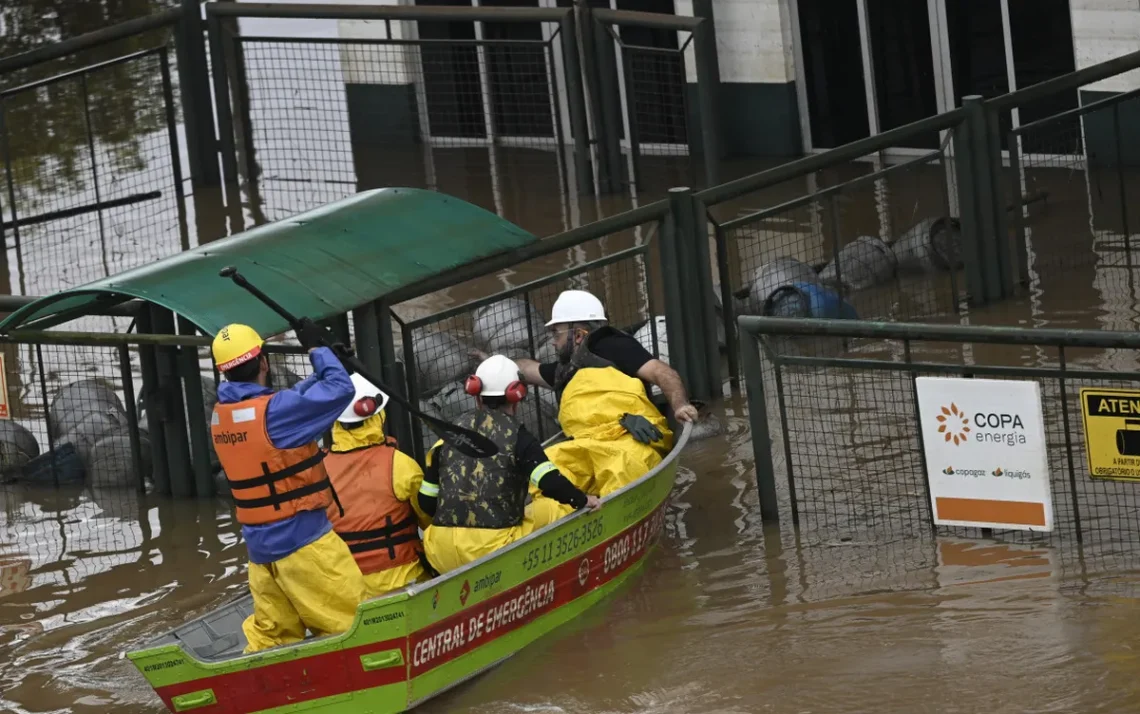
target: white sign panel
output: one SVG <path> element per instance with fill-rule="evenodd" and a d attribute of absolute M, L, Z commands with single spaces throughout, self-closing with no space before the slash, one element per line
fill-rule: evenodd
<path fill-rule="evenodd" d="M 1035 382 L 979 379 L 919 377 L 916 381 L 920 419 L 935 523 L 942 525 L 1042 531 L 1053 530 L 1050 479 L 1039 385 Z"/>

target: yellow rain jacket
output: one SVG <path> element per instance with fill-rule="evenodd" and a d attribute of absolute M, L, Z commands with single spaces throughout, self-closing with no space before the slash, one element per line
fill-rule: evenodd
<path fill-rule="evenodd" d="M 615 367 L 583 367 L 576 372 L 562 393 L 558 418 L 563 431 L 572 439 L 546 447 L 546 455 L 568 479 L 585 492 L 603 497 L 639 478 L 660 463 L 672 447 L 673 437 L 665 418 L 648 398 L 641 380 L 626 375 Z M 627 413 L 644 417 L 662 432 L 662 440 L 650 444 L 639 443 L 618 422 Z M 540 496 L 531 489 L 538 508 Z M 568 512 L 555 502 L 553 506 Z"/>
<path fill-rule="evenodd" d="M 418 500 L 423 474 L 419 465 L 414 459 L 397 449 L 393 455 L 392 474 L 393 493 L 398 500 L 410 503 L 415 513 L 420 528 L 427 528 L 432 518 L 423 512 Z M 351 430 L 336 422 L 333 427 L 331 451 L 335 454 L 384 443 L 384 413 L 380 412 L 365 420 Z M 421 562 L 417 561 L 365 574 L 366 600 L 413 583 L 427 581 L 430 577 Z M 330 478 L 336 487 L 336 476 L 330 472 Z M 335 529 L 338 520 L 332 518 Z"/>

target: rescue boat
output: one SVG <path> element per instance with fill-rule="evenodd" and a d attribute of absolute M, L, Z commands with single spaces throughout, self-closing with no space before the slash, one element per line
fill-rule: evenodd
<path fill-rule="evenodd" d="M 689 439 L 692 426 L 686 423 L 668 456 L 650 472 L 603 499 L 603 507 L 594 512 L 579 511 L 462 568 L 428 581 L 361 603 L 352 628 L 341 634 L 315 638 L 246 655 L 241 623 L 252 611 L 252 598 L 247 594 L 168 632 L 141 649 L 126 654 L 170 711 L 227 714 L 273 714 L 300 709 L 321 714 L 393 714 L 408 710 L 508 659 L 532 642 L 574 618 L 612 592 L 642 564 L 660 536 L 681 453 Z"/>

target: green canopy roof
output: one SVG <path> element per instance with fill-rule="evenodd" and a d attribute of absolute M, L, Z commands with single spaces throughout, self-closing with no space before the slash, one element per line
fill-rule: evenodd
<path fill-rule="evenodd" d="M 401 288 L 493 254 L 536 242 L 537 237 L 481 208 L 438 192 L 405 188 L 385 188 L 365 192 L 119 274 L 47 296 L 16 311 L 0 323 L 0 334 L 23 329 L 43 329 L 136 297 L 169 308 L 211 335 L 227 323 L 247 323 L 266 336 L 289 329 L 285 321 L 231 281 L 218 276 L 219 269 L 234 264 L 242 274 L 294 314 L 319 319 L 340 314 Z"/>

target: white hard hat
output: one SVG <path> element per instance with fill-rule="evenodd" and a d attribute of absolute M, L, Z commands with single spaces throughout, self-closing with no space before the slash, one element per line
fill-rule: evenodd
<path fill-rule="evenodd" d="M 549 327 L 556 324 L 565 323 L 597 321 L 606 321 L 604 308 L 600 300 L 589 292 L 580 290 L 567 290 L 562 292 L 556 300 L 552 308 L 552 319 L 545 325 Z"/>
<path fill-rule="evenodd" d="M 505 396 L 509 385 L 514 382 L 521 381 L 521 375 L 517 364 L 505 356 L 496 354 L 489 357 L 480 364 L 476 370 L 475 375 L 480 384 L 479 396 Z"/>
<path fill-rule="evenodd" d="M 361 422 L 384 409 L 388 401 L 388 396 L 357 372 L 350 376 L 355 389 L 355 394 L 352 401 L 339 417 L 338 421 L 348 424 Z M 364 400 L 371 397 L 376 400 L 375 405 L 370 404 Z"/>

